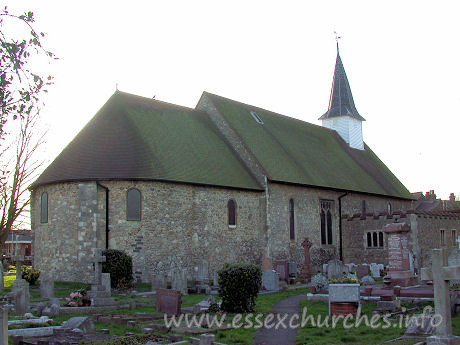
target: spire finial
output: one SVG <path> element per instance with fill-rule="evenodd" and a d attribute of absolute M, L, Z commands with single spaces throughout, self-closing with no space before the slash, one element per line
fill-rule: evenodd
<path fill-rule="evenodd" d="M 339 34 L 335 31 L 334 31 L 336 43 L 337 45 L 337 53 L 339 53 L 339 41 L 342 37 L 338 35 Z"/>

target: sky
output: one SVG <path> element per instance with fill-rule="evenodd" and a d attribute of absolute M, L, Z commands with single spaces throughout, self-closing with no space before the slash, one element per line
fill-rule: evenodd
<path fill-rule="evenodd" d="M 46 1 L 5 1 L 10 12 L 34 11 L 36 29 L 48 33 L 43 43 L 60 58 L 50 65 L 39 65 L 44 73 L 51 73 L 56 80 L 47 97 L 41 116 L 48 130 L 47 142 L 40 154 L 50 163 L 83 127 L 114 92 L 117 86 L 119 90 L 194 108 L 202 92 L 206 91 L 320 125 L 319 117 L 327 110 L 336 56 L 335 31 L 340 37 L 340 53 L 358 111 L 366 120 L 363 125 L 363 139 L 411 192 L 434 190 L 438 197 L 447 199 L 451 191 L 460 196 L 458 144 L 460 132 L 460 71 L 459 67 L 460 5 L 459 1 L 249 1 L 174 1 Z"/>

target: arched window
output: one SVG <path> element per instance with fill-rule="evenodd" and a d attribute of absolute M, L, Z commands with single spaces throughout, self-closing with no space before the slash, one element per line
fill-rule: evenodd
<path fill-rule="evenodd" d="M 392 206 L 390 202 L 388 202 L 387 207 L 387 213 L 388 215 L 392 215 Z"/>
<path fill-rule="evenodd" d="M 325 245 L 327 241 L 326 238 L 326 229 L 325 214 L 324 210 L 321 210 L 320 219 L 321 217 L 321 244 Z"/>
<path fill-rule="evenodd" d="M 295 216 L 294 211 L 294 203 L 293 199 L 290 199 L 289 204 L 289 222 L 290 236 L 290 240 L 295 240 L 295 225 L 294 220 Z"/>
<path fill-rule="evenodd" d="M 384 239 L 383 232 L 379 232 L 379 247 L 384 247 Z"/>
<path fill-rule="evenodd" d="M 372 247 L 372 236 L 370 232 L 368 232 L 367 235 L 367 247 Z"/>
<path fill-rule="evenodd" d="M 332 201 L 326 200 L 320 200 L 320 205 L 321 209 L 320 213 L 321 229 L 321 244 L 325 245 L 325 243 L 329 245 L 333 243 L 333 236 L 332 219 L 332 215 L 331 211 L 332 207 Z"/>
<path fill-rule="evenodd" d="M 47 223 L 48 221 L 48 195 L 45 191 L 41 196 L 41 205 L 40 222 L 43 223 Z"/>
<path fill-rule="evenodd" d="M 141 219 L 141 193 L 138 189 L 134 188 L 128 190 L 126 199 L 127 201 L 126 209 L 127 215 L 127 220 L 130 221 L 140 221 Z"/>
<path fill-rule="evenodd" d="M 361 216 L 365 216 L 366 214 L 366 201 L 364 200 L 362 200 L 361 211 L 362 215 L 361 213 Z"/>
<path fill-rule="evenodd" d="M 377 232 L 374 232 L 373 235 L 373 247 L 378 247 L 378 237 Z"/>
<path fill-rule="evenodd" d="M 235 201 L 231 199 L 231 200 L 228 201 L 227 209 L 228 207 L 228 225 L 232 227 L 235 227 L 236 225 L 236 205 Z"/>
<path fill-rule="evenodd" d="M 332 216 L 330 210 L 328 210 L 327 213 L 327 242 L 328 244 L 332 244 L 332 237 L 333 239 L 332 230 Z"/>

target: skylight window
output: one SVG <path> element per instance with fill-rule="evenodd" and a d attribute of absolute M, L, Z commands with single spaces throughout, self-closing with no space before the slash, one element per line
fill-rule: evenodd
<path fill-rule="evenodd" d="M 256 122 L 260 124 L 264 124 L 262 120 L 260 118 L 256 112 L 252 111 L 250 111 L 251 116 L 253 117 Z"/>

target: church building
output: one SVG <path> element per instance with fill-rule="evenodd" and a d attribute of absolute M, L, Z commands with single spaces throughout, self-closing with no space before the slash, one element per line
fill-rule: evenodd
<path fill-rule="evenodd" d="M 217 271 L 224 263 L 245 262 L 261 264 L 264 259 L 296 261 L 301 267 L 304 259 L 302 243 L 307 237 L 313 244 L 310 251 L 313 265 L 335 257 L 350 262 L 353 258 L 347 248 L 353 246 L 353 254 L 366 247 L 366 242 L 350 243 L 345 226 L 354 223 L 345 220 L 345 215 L 364 214 L 391 214 L 408 210 L 411 206 L 411 194 L 363 140 L 362 123 L 365 119 L 357 111 L 341 59 L 338 53 L 328 109 L 320 118 L 322 127 L 206 92 L 202 95 L 194 109 L 116 91 L 83 129 L 47 168 L 31 187 L 31 216 L 35 267 L 49 272 L 56 280 L 89 281 L 92 276 L 92 249 L 97 248 L 121 249 L 133 257 L 135 277 L 138 281 L 150 281 L 151 274 L 185 267 L 192 276 L 202 260 L 207 260 L 211 271 Z"/>

